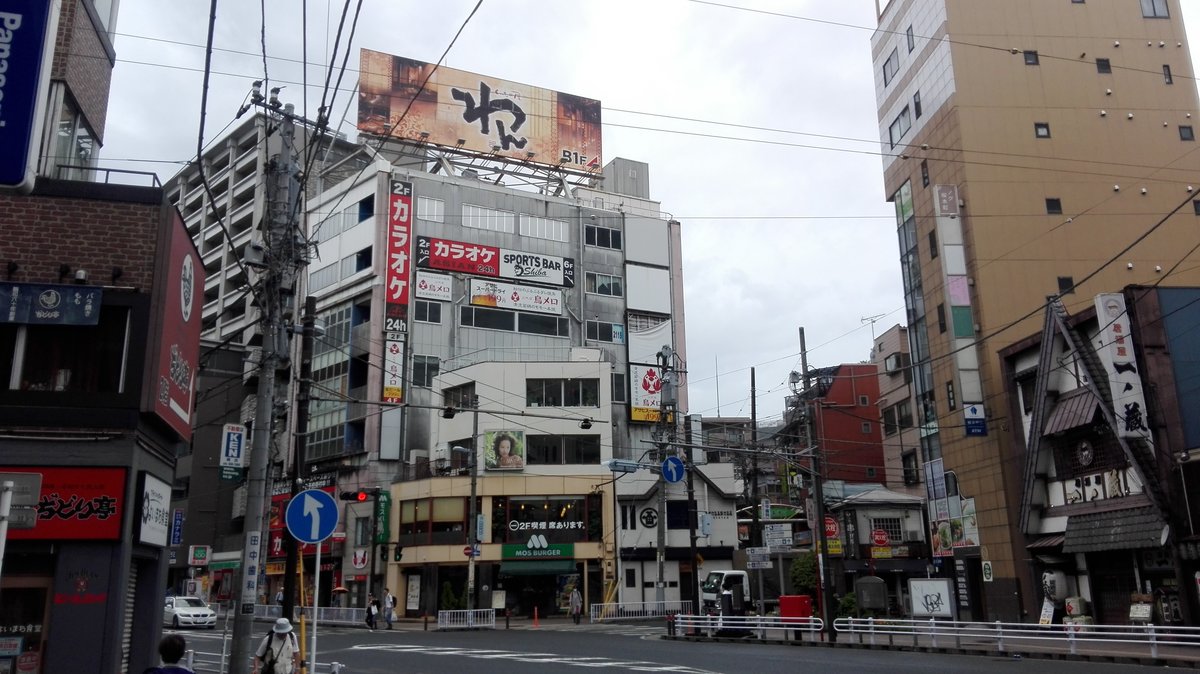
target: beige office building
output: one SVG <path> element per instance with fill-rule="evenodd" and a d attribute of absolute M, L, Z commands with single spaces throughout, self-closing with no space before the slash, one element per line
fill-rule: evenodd
<path fill-rule="evenodd" d="M 1032 577 L 1028 537 L 1017 524 L 1022 496 L 1022 424 L 1011 422 L 996 352 L 1042 328 L 1046 298 L 1057 293 L 1072 315 L 1092 305 L 1095 295 L 1133 284 L 1200 285 L 1197 246 L 1200 202 L 1200 151 L 1195 138 L 1200 122 L 1196 85 L 1178 0 L 877 0 L 879 20 L 872 40 L 886 197 L 895 203 L 906 299 L 921 466 L 938 574 L 954 579 L 956 609 L 963 620 L 1035 620 L 1041 600 L 1040 580 Z"/>

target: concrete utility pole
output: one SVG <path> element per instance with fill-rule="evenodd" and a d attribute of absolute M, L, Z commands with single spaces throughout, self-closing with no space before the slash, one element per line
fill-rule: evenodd
<path fill-rule="evenodd" d="M 477 483 L 478 471 L 479 421 L 479 405 L 478 396 L 472 396 L 471 404 L 473 413 L 472 426 L 472 442 L 470 450 L 470 486 L 469 519 L 467 538 L 471 551 L 468 561 L 468 607 L 472 612 L 468 617 L 473 625 L 473 611 L 477 608 L 476 603 L 476 548 L 480 543 L 478 535 Z"/>
<path fill-rule="evenodd" d="M 805 450 L 811 449 L 813 484 L 812 494 L 814 506 L 818 569 L 821 615 L 830 642 L 836 642 L 836 632 L 833 627 L 832 614 L 832 588 L 827 578 L 826 568 L 828 561 L 828 544 L 825 526 L 825 512 L 823 492 L 822 448 L 813 445 L 812 427 L 817 401 L 809 396 L 811 382 L 808 366 L 804 328 L 800 326 L 799 331 L 803 391 L 801 399 L 805 437 Z"/>
<path fill-rule="evenodd" d="M 232 638 L 230 674 L 248 674 L 255 645 L 252 635 L 254 612 L 259 593 L 259 578 L 263 571 L 264 516 L 267 504 L 266 490 L 275 408 L 276 371 L 282 358 L 288 358 L 288 336 L 283 327 L 284 316 L 293 309 L 296 277 L 306 258 L 302 237 L 296 222 L 300 193 L 299 168 L 295 154 L 295 121 L 308 122 L 294 115 L 294 105 L 282 105 L 278 98 L 278 89 L 272 89 L 269 99 L 264 100 L 256 85 L 252 92 L 251 105 L 265 109 L 268 125 L 277 125 L 279 152 L 267 163 L 271 183 L 265 245 L 260 251 L 247 246 L 247 265 L 262 271 L 257 294 L 263 333 L 249 469 L 247 477 L 247 497 L 240 579 Z"/>
<path fill-rule="evenodd" d="M 661 464 L 666 459 L 670 438 L 668 417 L 674 404 L 674 385 L 672 369 L 674 352 L 669 345 L 664 345 L 657 355 L 660 372 L 660 414 L 658 422 L 657 463 Z M 655 601 L 661 605 L 665 600 L 665 560 L 667 541 L 667 483 L 664 476 L 660 472 L 659 479 L 659 506 L 658 510 L 656 559 L 657 571 Z"/>
<path fill-rule="evenodd" d="M 301 346 L 301 359 L 296 391 L 294 453 L 292 460 L 290 495 L 293 499 L 301 490 L 306 471 L 306 446 L 312 372 L 312 357 L 315 327 L 316 299 L 310 296 L 306 298 L 302 323 Z M 282 606 L 282 615 L 290 619 L 294 614 L 297 585 L 298 543 L 292 536 L 288 535 L 283 537 L 286 556 L 284 582 L 284 600 Z"/>
<path fill-rule="evenodd" d="M 759 502 L 759 450 L 757 434 L 756 387 L 756 371 L 752 366 L 751 371 L 751 394 L 750 398 L 751 408 L 751 446 L 754 450 L 751 461 L 752 495 L 752 525 L 750 533 L 750 547 L 762 547 L 762 525 L 761 518 L 767 516 L 760 514 L 761 506 Z M 758 600 L 758 610 L 759 616 L 763 614 L 764 601 L 763 570 L 758 568 L 757 572 Z"/>

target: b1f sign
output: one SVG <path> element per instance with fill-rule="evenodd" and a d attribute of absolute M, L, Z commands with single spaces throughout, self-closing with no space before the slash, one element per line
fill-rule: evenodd
<path fill-rule="evenodd" d="M 247 430 L 245 426 L 237 424 L 225 424 L 223 428 L 220 459 L 219 465 L 223 467 L 240 468 L 246 465 L 246 454 L 245 447 Z"/>
<path fill-rule="evenodd" d="M 0 13 L 0 149 L 0 186 L 27 192 L 33 188 L 37 151 L 48 93 L 50 68 L 58 15 L 62 3 L 48 0 L 6 0 Z"/>

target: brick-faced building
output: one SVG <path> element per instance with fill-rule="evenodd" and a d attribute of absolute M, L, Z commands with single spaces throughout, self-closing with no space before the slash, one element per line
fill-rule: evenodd
<path fill-rule="evenodd" d="M 168 204 L 161 187 L 93 183 L 115 53 L 109 38 L 117 4 L 69 1 L 52 6 L 50 26 L 57 26 L 53 63 L 41 113 L 46 132 L 34 146 L 36 177 L 29 191 L 0 191 L 0 403 L 0 473 L 17 475 L 17 502 L 35 505 L 17 509 L 8 534 L 0 593 L 0 638 L 17 647 L 0 653 L 0 671 L 63 672 L 138 672 L 156 662 L 172 515 L 169 508 L 175 458 L 190 439 L 204 271 L 178 212 Z M 41 480 L 36 492 L 27 487 L 30 474 Z"/>

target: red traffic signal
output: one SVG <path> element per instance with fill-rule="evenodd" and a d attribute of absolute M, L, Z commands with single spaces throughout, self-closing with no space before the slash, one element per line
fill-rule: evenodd
<path fill-rule="evenodd" d="M 363 490 L 357 491 L 342 491 L 339 498 L 344 501 L 348 501 L 365 502 L 370 499 L 371 495 L 369 491 Z"/>

